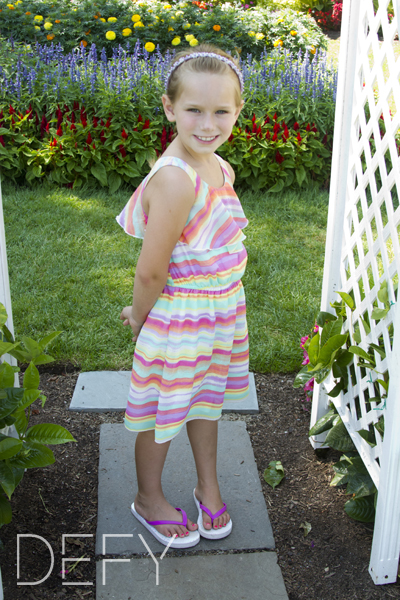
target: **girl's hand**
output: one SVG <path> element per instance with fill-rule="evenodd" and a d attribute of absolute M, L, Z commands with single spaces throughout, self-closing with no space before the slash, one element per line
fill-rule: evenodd
<path fill-rule="evenodd" d="M 122 311 L 119 318 L 123 320 L 123 326 L 131 325 L 130 326 L 134 335 L 132 339 L 133 342 L 136 342 L 142 326 L 138 324 L 135 320 L 132 315 L 132 306 L 126 306 Z"/>

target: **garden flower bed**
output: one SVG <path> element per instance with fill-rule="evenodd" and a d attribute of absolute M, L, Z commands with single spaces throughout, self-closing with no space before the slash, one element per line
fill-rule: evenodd
<path fill-rule="evenodd" d="M 83 47 L 65 56 L 62 47 L 36 45 L 30 49 L 22 44 L 2 42 L 0 73 L 0 168 L 3 176 L 18 182 L 42 180 L 73 186 L 95 181 L 115 192 L 123 181 L 136 186 L 149 170 L 148 162 L 160 155 L 171 141 L 173 130 L 163 114 L 160 100 L 164 87 L 164 76 L 171 57 L 169 51 L 163 56 L 159 50 L 150 53 L 138 42 L 131 50 L 116 49 L 112 59 L 107 58 L 105 50 L 98 52 L 94 44 L 89 51 Z M 326 160 L 330 161 L 333 118 L 336 93 L 336 72 L 327 65 L 325 53 L 295 55 L 277 48 L 256 60 L 249 56 L 241 62 L 245 81 L 245 107 L 229 139 L 219 152 L 234 165 L 239 165 L 237 180 L 239 184 L 248 181 L 254 189 L 269 188 L 279 191 L 284 187 L 297 187 L 315 182 L 320 185 L 326 180 Z"/>

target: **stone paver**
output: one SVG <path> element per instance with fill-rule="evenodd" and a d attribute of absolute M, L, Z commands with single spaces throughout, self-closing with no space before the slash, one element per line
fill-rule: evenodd
<path fill-rule="evenodd" d="M 210 540 L 202 539 L 196 547 L 187 551 L 214 550 L 274 549 L 274 541 L 249 436 L 244 421 L 220 421 L 219 428 L 218 472 L 222 496 L 228 507 L 233 523 L 233 531 L 228 537 L 220 540 Z M 96 554 L 103 554 L 103 534 L 127 534 L 133 537 L 122 537 L 106 538 L 106 554 L 137 554 L 147 552 L 137 534 L 142 534 L 153 552 L 162 552 L 165 548 L 131 515 L 130 508 L 136 489 L 136 476 L 134 456 L 135 433 L 128 431 L 123 424 L 105 424 L 101 426 L 100 441 L 98 522 L 96 540 Z M 196 480 L 195 465 L 185 426 L 176 438 L 172 440 L 163 473 L 163 487 L 166 497 L 173 505 L 183 508 L 192 520 L 197 520 L 197 513 L 192 495 Z"/>
<path fill-rule="evenodd" d="M 272 552 L 254 552 L 256 553 L 198 556 L 186 556 L 169 558 L 168 554 L 156 565 L 152 558 L 133 558 L 124 563 L 103 563 L 99 561 L 97 565 L 96 590 L 96 600 L 288 600 L 281 572 L 277 562 L 276 554 Z M 105 566 L 105 585 L 103 585 L 103 572 Z"/>
<path fill-rule="evenodd" d="M 116 411 L 124 411 L 127 403 L 131 372 L 127 371 L 98 371 L 94 372 L 84 372 L 79 374 L 71 403 L 69 409 L 73 411 L 97 412 Z M 230 403 L 230 406 L 223 407 L 223 412 L 232 412 L 244 414 L 257 414 L 259 411 L 254 378 L 254 374 L 250 372 L 250 386 L 248 396 L 240 402 Z"/>

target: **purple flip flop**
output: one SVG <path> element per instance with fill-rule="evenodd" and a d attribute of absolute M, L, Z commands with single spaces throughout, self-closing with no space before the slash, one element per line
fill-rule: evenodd
<path fill-rule="evenodd" d="M 227 526 L 216 529 L 211 528 L 210 530 L 204 528 L 203 523 L 202 511 L 205 511 L 210 517 L 212 526 L 215 519 L 226 511 L 226 505 L 224 502 L 223 508 L 218 511 L 214 514 L 205 506 L 197 499 L 195 493 L 195 488 L 193 491 L 194 502 L 195 501 L 198 512 L 198 518 L 197 522 L 198 526 L 198 530 L 201 536 L 208 539 L 220 539 L 226 537 L 231 533 L 232 529 L 232 519 L 225 525 Z"/>
<path fill-rule="evenodd" d="M 187 516 L 184 510 L 176 507 L 176 509 L 182 513 L 182 521 L 170 521 L 166 520 L 154 521 L 148 521 L 138 514 L 133 502 L 131 506 L 131 511 L 138 521 L 140 521 L 149 532 L 162 544 L 166 546 L 170 545 L 171 548 L 188 548 L 196 545 L 200 540 L 200 535 L 198 531 L 189 531 L 189 535 L 183 537 L 175 537 L 174 541 L 171 543 L 171 538 L 162 534 L 155 529 L 155 526 L 167 524 L 175 524 L 187 526 Z"/>

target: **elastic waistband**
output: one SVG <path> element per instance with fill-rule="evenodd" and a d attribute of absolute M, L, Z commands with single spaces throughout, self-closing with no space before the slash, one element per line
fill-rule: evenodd
<path fill-rule="evenodd" d="M 167 293 L 172 295 L 177 292 L 199 294 L 223 294 L 238 288 L 242 287 L 241 279 L 232 283 L 227 286 L 215 286 L 208 288 L 192 288 L 179 286 L 167 285 L 163 288 L 163 293 Z"/>

